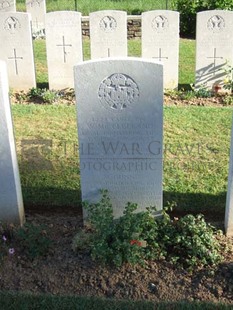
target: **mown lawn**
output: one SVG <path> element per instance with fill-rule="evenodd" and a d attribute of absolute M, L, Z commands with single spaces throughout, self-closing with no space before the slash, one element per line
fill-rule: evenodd
<path fill-rule="evenodd" d="M 177 205 L 177 209 L 193 212 L 198 211 L 223 212 L 225 203 L 229 155 L 232 108 L 188 107 L 164 107 L 164 114 L 164 204 L 174 201 Z M 80 206 L 80 187 L 75 106 L 59 105 L 13 105 L 13 113 L 23 192 L 26 206 L 36 205 L 63 206 Z"/>
<path fill-rule="evenodd" d="M 72 10 L 76 10 L 80 12 L 84 15 L 88 15 L 91 12 L 102 10 L 121 10 L 125 11 L 130 15 L 138 15 L 145 11 L 160 9 L 172 9 L 172 2 L 169 0 L 168 1 L 164 0 L 149 0 L 145 1 L 141 0 L 136 1 L 130 0 L 121 0 L 119 1 L 113 0 L 57 0 L 47 0 L 46 2 L 47 12 L 55 11 Z M 17 0 L 17 11 L 26 11 L 25 4 L 25 0 Z"/>
<path fill-rule="evenodd" d="M 165 310 L 169 309 L 174 310 L 228 310 L 232 309 L 232 305 L 217 304 L 205 302 L 195 302 L 191 303 L 187 302 L 170 302 L 156 303 L 145 301 L 138 301 L 120 300 L 106 299 L 91 297 L 69 296 L 38 295 L 38 296 L 28 294 L 0 293 L 1 305 L 2 309 L 7 310 L 27 310 L 31 309 L 44 310 L 57 309 L 68 310 L 72 309 L 73 310 Z"/>
<path fill-rule="evenodd" d="M 180 39 L 180 45 L 179 68 L 179 84 L 184 85 L 193 84 L 195 79 L 195 74 L 194 76 L 195 68 L 195 40 L 184 39 Z M 48 83 L 48 79 L 46 57 L 46 45 L 45 40 L 35 40 L 34 42 L 35 60 L 37 76 L 37 82 L 39 87 L 44 86 Z M 141 57 L 141 40 L 128 40 L 128 56 Z M 83 52 L 84 60 L 90 60 L 90 42 L 87 38 L 83 42 Z"/>

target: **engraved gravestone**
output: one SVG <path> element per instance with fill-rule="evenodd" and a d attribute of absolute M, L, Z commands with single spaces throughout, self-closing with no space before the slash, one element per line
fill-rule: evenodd
<path fill-rule="evenodd" d="M 0 59 L 4 60 L 7 64 L 9 81 L 10 87 L 16 89 L 23 90 L 27 90 L 31 88 L 36 86 L 34 58 L 33 51 L 31 31 L 30 23 L 29 14 L 25 13 L 15 13 L 8 12 L 4 13 L 0 13 L 0 42 L 4 42 L 0 49 Z"/>
<path fill-rule="evenodd" d="M 233 66 L 233 54 L 232 50 L 233 42 L 233 11 L 212 10 L 214 11 L 208 11 L 197 13 L 196 47 L 196 79 L 195 88 L 205 87 L 214 90 L 216 86 L 221 87 L 223 86 L 223 82 L 226 77 L 226 70 L 228 65 Z"/>
<path fill-rule="evenodd" d="M 168 89 L 176 89 L 178 86 L 178 71 L 179 49 L 179 13 L 174 11 L 162 10 L 155 10 L 155 11 L 142 12 L 142 57 L 148 58 L 152 58 L 162 62 L 164 66 L 164 87 Z"/>
<path fill-rule="evenodd" d="M 27 0 L 26 3 L 26 11 L 31 14 L 32 24 L 32 33 L 34 37 L 44 37 L 45 35 L 45 23 L 46 5 L 46 1 L 44 0 Z"/>
<path fill-rule="evenodd" d="M 0 0 L 0 12 L 15 12 L 16 10 L 16 1 L 14 0 Z"/>
<path fill-rule="evenodd" d="M 16 152 L 13 129 L 10 105 L 9 100 L 9 88 L 7 74 L 6 64 L 2 61 L 0 61 L 0 185 L 0 222 L 16 223 L 23 224 L 24 220 L 24 210 L 22 197 L 20 180 Z"/>
<path fill-rule="evenodd" d="M 163 131 L 163 66 L 154 60 L 143 61 L 139 58 L 110 58 L 97 61 L 89 61 L 75 66 L 75 87 L 77 103 L 78 130 L 82 199 L 92 202 L 98 201 L 100 189 L 108 189 L 113 206 L 115 218 L 121 216 L 126 203 L 130 201 L 138 203 L 140 211 L 149 206 L 156 206 L 158 210 L 162 210 L 162 153 L 163 145 L 162 141 Z"/>
<path fill-rule="evenodd" d="M 52 12 L 46 14 L 46 40 L 47 58 L 49 82 L 49 87 L 52 89 L 61 89 L 69 87 L 74 88 L 73 68 L 75 64 L 83 60 L 82 47 L 81 13 L 69 11 L 61 11 L 59 12 Z"/>
<path fill-rule="evenodd" d="M 120 11 L 115 11 L 108 10 L 104 11 L 101 11 L 90 13 L 90 32 L 91 54 L 92 59 L 108 57 L 121 57 L 127 56 L 127 16 L 126 12 Z"/>
<path fill-rule="evenodd" d="M 233 236 L 233 118 L 232 121 L 231 139 L 230 156 L 229 170 L 228 179 L 228 185 L 226 202 L 225 221 L 225 230 L 227 235 L 232 236 Z"/>

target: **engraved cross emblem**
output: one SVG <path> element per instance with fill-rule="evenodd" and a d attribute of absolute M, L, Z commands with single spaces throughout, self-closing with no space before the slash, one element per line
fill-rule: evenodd
<path fill-rule="evenodd" d="M 213 59 L 213 66 L 214 64 L 213 69 L 213 74 L 215 77 L 216 69 L 216 63 L 217 59 L 223 59 L 223 57 L 219 56 L 217 56 L 217 50 L 218 49 L 214 48 L 214 52 L 213 56 L 206 57 L 209 59 Z"/>
<path fill-rule="evenodd" d="M 17 52 L 15 48 L 14 47 L 13 52 L 14 56 L 12 57 L 8 57 L 8 59 L 13 60 L 14 60 L 15 66 L 15 72 L 17 76 L 18 74 L 18 60 L 23 60 L 23 57 L 17 57 Z"/>
<path fill-rule="evenodd" d="M 163 49 L 159 48 L 159 55 L 157 57 L 153 57 L 151 58 L 159 59 L 159 61 L 162 61 L 162 59 L 168 59 L 168 57 L 164 56 L 162 56 L 162 50 Z"/>
<path fill-rule="evenodd" d="M 67 60 L 67 52 L 66 47 L 72 47 L 72 45 L 70 44 L 66 44 L 65 42 L 65 38 L 66 37 L 62 36 L 62 44 L 59 44 L 55 46 L 62 47 L 63 49 L 63 60 L 65 64 Z"/>

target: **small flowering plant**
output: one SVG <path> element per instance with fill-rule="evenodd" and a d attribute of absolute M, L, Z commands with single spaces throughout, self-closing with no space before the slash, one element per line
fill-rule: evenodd
<path fill-rule="evenodd" d="M 179 218 L 171 218 L 167 212 L 163 209 L 161 216 L 154 216 L 156 209 L 152 207 L 142 212 L 135 212 L 137 209 L 137 204 L 129 202 L 126 206 L 122 216 L 118 219 L 114 219 L 112 205 L 107 191 L 103 189 L 101 201 L 95 204 L 90 204 L 86 203 L 84 206 L 87 211 L 90 224 L 90 231 L 88 237 L 88 245 L 85 238 L 80 239 L 80 233 L 74 239 L 72 246 L 74 250 L 79 250 L 81 241 L 85 239 L 85 244 L 90 252 L 93 259 L 97 260 L 105 264 L 112 264 L 119 267 L 124 263 L 145 265 L 147 261 L 164 259 L 174 264 L 190 268 L 190 270 L 200 267 L 215 265 L 219 263 L 222 259 L 221 253 L 222 249 L 218 240 L 220 233 L 216 232 L 212 226 L 206 223 L 202 215 L 189 215 Z"/>
<path fill-rule="evenodd" d="M 13 225 L 4 225 L 0 223 L 0 261 L 1 261 L 7 256 L 11 256 L 15 254 L 15 249 L 12 245 L 13 233 Z"/>

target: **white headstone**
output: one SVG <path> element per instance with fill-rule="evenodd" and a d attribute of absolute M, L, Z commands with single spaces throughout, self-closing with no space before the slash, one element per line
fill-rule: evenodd
<path fill-rule="evenodd" d="M 120 217 L 127 202 L 138 203 L 140 211 L 150 206 L 156 206 L 158 210 L 162 210 L 162 153 L 163 145 L 162 141 L 163 131 L 163 66 L 155 61 L 144 61 L 139 58 L 120 58 L 114 59 L 110 58 L 97 61 L 89 61 L 75 66 L 75 88 L 77 101 L 79 148 L 81 180 L 82 199 L 92 202 L 98 202 L 100 189 L 108 189 L 113 206 L 114 216 Z"/>
<path fill-rule="evenodd" d="M 16 1 L 14 0 L 0 0 L 0 12 L 15 12 L 16 10 Z"/>
<path fill-rule="evenodd" d="M 22 197 L 20 180 L 16 152 L 13 129 L 10 105 L 9 100 L 9 88 L 7 74 L 6 64 L 2 61 L 0 61 L 0 185 L 0 222 L 17 223 L 23 224 L 24 220 L 24 210 Z"/>
<path fill-rule="evenodd" d="M 45 23 L 46 5 L 46 1 L 44 0 L 26 0 L 26 11 L 31 14 L 32 22 L 32 33 L 34 37 L 44 37 L 45 35 Z"/>
<path fill-rule="evenodd" d="M 226 63 L 231 66 L 233 66 L 233 52 L 232 48 L 233 44 L 233 11 L 212 10 L 198 13 L 197 16 L 196 45 L 196 81 L 195 86 L 196 88 L 205 87 L 209 89 L 213 89 L 217 86 L 223 87 L 223 82 L 226 77 Z"/>
<path fill-rule="evenodd" d="M 127 56 L 127 16 L 126 12 L 110 10 L 101 11 L 90 13 L 90 30 L 91 52 L 91 58 L 93 59 L 109 57 L 123 57 Z"/>
<path fill-rule="evenodd" d="M 162 10 L 155 10 L 142 13 L 142 57 L 148 58 L 152 58 L 162 62 L 164 66 L 164 87 L 167 89 L 174 89 L 178 88 L 178 76 L 179 54 L 179 13 L 174 11 Z"/>
<path fill-rule="evenodd" d="M 225 230 L 227 235 L 232 236 L 233 236 L 233 119 L 232 121 L 231 140 L 230 156 L 229 171 L 228 178 L 228 182 L 227 197 L 226 202 L 225 221 Z"/>
<path fill-rule="evenodd" d="M 0 52 L 0 59 L 4 60 L 7 64 L 9 80 L 10 87 L 16 89 L 23 90 L 27 90 L 33 87 L 36 87 L 34 59 L 32 41 L 30 22 L 30 15 L 26 13 L 0 13 L 0 41 L 5 43 L 1 45 Z"/>
<path fill-rule="evenodd" d="M 74 88 L 74 84 L 73 69 L 74 65 L 83 60 L 82 47 L 81 13 L 69 11 L 55 12 L 47 13 L 46 18 L 46 40 L 47 58 L 49 81 L 49 87 L 52 89 L 61 89 L 65 88 L 70 87 Z"/>

